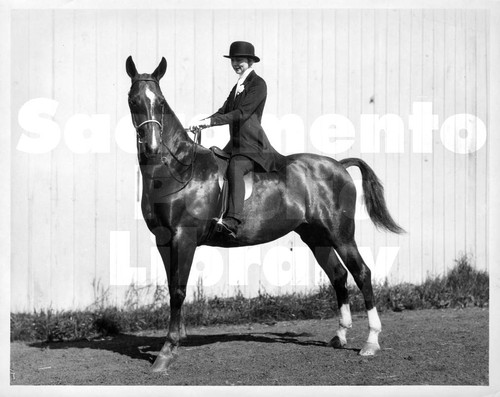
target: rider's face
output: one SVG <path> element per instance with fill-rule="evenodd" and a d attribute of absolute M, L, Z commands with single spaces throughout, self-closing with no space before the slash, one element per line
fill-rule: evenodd
<path fill-rule="evenodd" d="M 231 64 L 236 73 L 239 75 L 243 74 L 251 65 L 251 61 L 247 58 L 235 57 L 236 58 L 231 58 Z"/>

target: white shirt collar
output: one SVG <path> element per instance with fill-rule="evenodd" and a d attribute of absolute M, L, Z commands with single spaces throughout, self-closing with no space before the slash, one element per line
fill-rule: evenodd
<path fill-rule="evenodd" d="M 253 69 L 254 68 L 250 67 L 240 76 L 239 77 L 237 82 L 237 86 L 238 85 L 244 84 L 243 83 L 248 76 L 253 70 Z"/>

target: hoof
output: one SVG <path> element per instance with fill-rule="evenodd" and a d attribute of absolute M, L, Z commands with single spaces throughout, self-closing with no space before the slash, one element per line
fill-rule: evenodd
<path fill-rule="evenodd" d="M 374 356 L 380 351 L 380 347 L 378 344 L 374 343 L 369 343 L 367 342 L 364 346 L 359 353 L 359 355 L 364 356 Z"/>
<path fill-rule="evenodd" d="M 151 369 L 152 372 L 162 372 L 166 371 L 177 358 L 178 356 L 177 349 L 176 347 L 172 348 L 167 349 L 163 348 L 158 355 Z"/>
<path fill-rule="evenodd" d="M 330 346 L 331 346 L 335 349 L 343 349 L 346 345 L 347 344 L 346 340 L 342 340 L 338 337 L 340 336 L 335 336 L 330 340 L 329 345 Z"/>

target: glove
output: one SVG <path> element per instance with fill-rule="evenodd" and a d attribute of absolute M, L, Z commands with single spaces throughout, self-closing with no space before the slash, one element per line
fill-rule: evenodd
<path fill-rule="evenodd" d="M 204 119 L 197 121 L 196 121 L 190 124 L 189 129 L 192 130 L 199 128 L 205 128 L 210 127 L 211 123 L 210 117 L 206 119 Z"/>

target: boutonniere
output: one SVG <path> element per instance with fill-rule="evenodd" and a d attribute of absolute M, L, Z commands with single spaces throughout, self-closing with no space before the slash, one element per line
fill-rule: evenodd
<path fill-rule="evenodd" d="M 236 96 L 243 92 L 244 90 L 244 86 L 242 83 L 241 85 L 237 87 L 236 92 Z"/>

